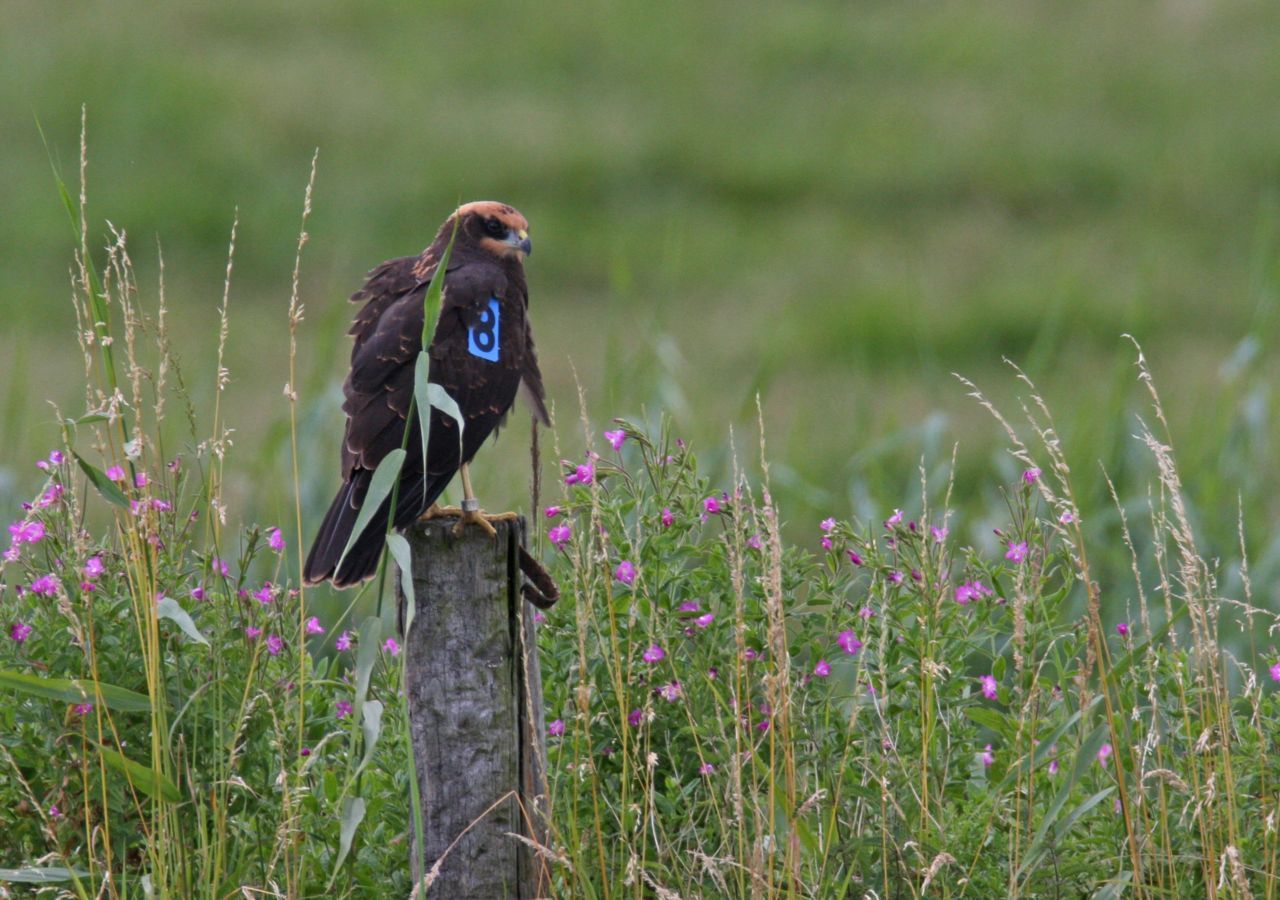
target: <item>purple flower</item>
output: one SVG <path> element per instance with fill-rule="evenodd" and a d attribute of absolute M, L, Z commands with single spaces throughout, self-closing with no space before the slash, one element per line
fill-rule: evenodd
<path fill-rule="evenodd" d="M 678 609 L 682 612 L 696 612 L 700 610 L 700 605 L 699 601 L 695 599 L 696 600 L 688 600 L 681 603 Z"/>
<path fill-rule="evenodd" d="M 663 648 L 655 642 L 642 654 L 642 658 L 645 662 L 654 663 L 658 662 L 664 659 L 666 654 Z"/>
<path fill-rule="evenodd" d="M 836 520 L 832 517 L 825 519 L 820 523 L 820 527 L 823 532 L 831 532 L 836 526 Z"/>
<path fill-rule="evenodd" d="M 697 617 L 694 621 L 697 626 L 704 629 L 708 627 L 714 620 L 714 615 L 709 612 L 701 616 Z"/>
<path fill-rule="evenodd" d="M 284 645 L 283 639 L 278 635 L 272 634 L 267 637 L 266 644 L 268 652 L 271 656 L 275 656 L 282 652 Z"/>
<path fill-rule="evenodd" d="M 348 700 L 338 700 L 335 705 L 335 717 L 340 720 L 353 712 L 353 706 Z"/>
<path fill-rule="evenodd" d="M 1048 765 L 1048 773 L 1051 775 L 1056 775 L 1059 770 L 1059 764 L 1056 758 L 1050 761 Z"/>
<path fill-rule="evenodd" d="M 567 522 L 558 526 L 551 527 L 548 531 L 548 538 L 553 545 L 558 549 L 563 549 L 570 540 L 572 535 L 571 526 Z"/>
<path fill-rule="evenodd" d="M 257 639 L 262 633 L 262 629 L 254 626 L 247 626 L 244 630 L 246 637 L 251 640 Z"/>
<path fill-rule="evenodd" d="M 829 536 L 823 536 L 820 542 L 823 549 L 827 550 L 831 550 L 833 546 L 833 542 Z"/>
<path fill-rule="evenodd" d="M 29 590 L 34 594 L 42 596 L 52 596 L 56 595 L 60 587 L 60 583 L 57 577 L 51 574 L 46 574 L 35 579 L 30 586 Z"/>
<path fill-rule="evenodd" d="M 547 726 L 548 735 L 552 737 L 558 737 L 563 735 L 565 731 L 565 723 L 560 719 L 556 719 Z"/>
<path fill-rule="evenodd" d="M 824 659 L 819 659 L 813 670 L 813 674 L 821 679 L 830 676 L 831 668 L 828 662 Z"/>
<path fill-rule="evenodd" d="M 1026 470 L 1022 473 L 1022 480 L 1028 485 L 1033 484 L 1038 480 L 1041 474 L 1041 469 L 1033 467 Z"/>
<path fill-rule="evenodd" d="M 847 551 L 848 560 L 855 566 L 863 566 L 863 560 L 858 553 L 851 549 Z"/>
<path fill-rule="evenodd" d="M 897 525 L 901 524 L 903 517 L 903 512 L 899 509 L 895 509 L 892 515 L 884 523 L 885 527 L 890 529 Z"/>
<path fill-rule="evenodd" d="M 15 643 L 20 644 L 24 643 L 32 632 L 33 628 L 28 624 L 19 621 L 12 624 L 10 631 L 10 637 Z M 1279 662 L 1276 667 L 1280 667 Z"/>
<path fill-rule="evenodd" d="M 83 572 L 86 578 L 91 580 L 100 577 L 105 571 L 101 558 L 98 556 L 91 556 L 86 562 L 83 568 Z"/>
<path fill-rule="evenodd" d="M 991 675 L 982 675 L 979 679 L 983 696 L 989 700 L 996 700 L 998 696 L 998 684 L 996 678 Z"/>
<path fill-rule="evenodd" d="M 558 516 L 561 511 L 559 506 L 549 506 L 544 511 L 545 516 L 548 518 L 554 518 Z"/>
<path fill-rule="evenodd" d="M 11 537 L 11 543 L 15 545 L 23 543 L 37 543 L 45 537 L 45 526 L 39 520 L 29 522 L 13 522 L 8 527 Z"/>
<path fill-rule="evenodd" d="M 145 472 L 138 472 L 135 476 L 135 486 L 140 489 L 145 487 L 148 485 L 149 481 L 148 477 Z"/>
<path fill-rule="evenodd" d="M 1009 541 L 1005 558 L 1015 563 L 1022 563 L 1027 556 L 1028 546 L 1026 542 L 1019 542 Z"/>
<path fill-rule="evenodd" d="M 1273 681 L 1280 682 L 1280 661 L 1270 666 L 1269 670 L 1270 676 Z"/>
<path fill-rule="evenodd" d="M 956 588 L 955 597 L 955 602 L 961 605 L 965 605 L 973 600 L 977 600 L 991 593 L 991 590 L 975 580 L 961 584 Z"/>
<path fill-rule="evenodd" d="M 594 467 L 589 463 L 576 466 L 574 471 L 564 478 L 565 484 L 568 485 L 578 484 L 587 485 L 591 484 L 594 478 Z"/>
<path fill-rule="evenodd" d="M 636 576 L 636 570 L 634 566 L 631 562 L 624 560 L 618 566 L 614 574 L 615 579 L 625 585 L 630 585 L 634 583 Z"/>
<path fill-rule="evenodd" d="M 56 465 L 61 465 L 65 459 L 64 454 L 59 450 L 55 449 L 50 452 L 48 459 L 51 464 Z"/>
<path fill-rule="evenodd" d="M 285 541 L 281 531 L 278 527 L 270 530 L 268 534 L 268 545 L 270 549 L 278 553 L 283 552 L 285 548 Z"/>
<path fill-rule="evenodd" d="M 703 776 L 710 776 L 714 771 L 714 765 L 708 762 L 703 762 L 699 768 L 699 774 Z"/>
<path fill-rule="evenodd" d="M 126 474 L 123 468 L 118 465 L 113 465 L 106 470 L 106 476 L 111 480 L 115 482 L 121 482 L 125 480 Z"/>
<path fill-rule="evenodd" d="M 746 540 L 746 545 L 752 549 L 757 550 L 762 550 L 762 541 L 759 534 L 754 534 Z"/>
<path fill-rule="evenodd" d="M 205 598 L 205 592 L 202 586 L 198 586 L 190 592 L 191 599 L 198 601 L 203 601 Z"/>
<path fill-rule="evenodd" d="M 93 709 L 95 705 L 91 702 L 84 702 L 76 705 L 73 708 L 73 712 L 77 715 L 83 716 L 89 714 Z"/>
<path fill-rule="evenodd" d="M 1119 622 L 1116 626 L 1116 630 L 1119 635 L 1123 637 L 1129 635 L 1129 625 L 1125 622 Z"/>
<path fill-rule="evenodd" d="M 539 610 L 535 610 L 533 620 L 535 624 L 541 624 L 546 621 L 546 616 Z"/>
<path fill-rule="evenodd" d="M 702 502 L 704 512 L 709 515 L 718 514 L 722 511 L 721 500 L 713 495 L 705 498 Z"/>
<path fill-rule="evenodd" d="M 847 654 L 854 655 L 861 649 L 863 645 L 852 630 L 846 630 L 841 632 L 837 638 L 837 645 Z"/>
<path fill-rule="evenodd" d="M 606 431 L 602 434 L 615 451 L 620 451 L 626 439 L 626 435 L 623 430 L 619 429 L 615 431 Z"/>
<path fill-rule="evenodd" d="M 989 767 L 994 763 L 995 759 L 991 744 L 987 744 L 984 748 L 981 758 L 984 767 Z"/>
<path fill-rule="evenodd" d="M 273 599 L 273 588 L 270 581 L 264 583 L 262 587 L 255 591 L 250 595 L 261 604 L 265 605 L 271 603 Z"/>
<path fill-rule="evenodd" d="M 636 708 L 629 713 L 627 718 L 628 724 L 632 727 L 638 727 L 643 720 L 643 713 L 642 709 Z"/>
<path fill-rule="evenodd" d="M 949 533 L 949 528 L 945 526 L 940 527 L 936 526 L 931 526 L 930 530 L 934 541 L 937 543 L 942 543 Z"/>
<path fill-rule="evenodd" d="M 49 811 L 49 816 L 53 819 L 57 819 L 61 817 L 61 812 L 56 804 L 50 806 Z"/>
<path fill-rule="evenodd" d="M 1106 766 L 1109 758 L 1112 754 L 1113 748 L 1110 743 L 1103 743 L 1097 753 L 1097 759 L 1100 765 Z"/>
<path fill-rule="evenodd" d="M 674 702 L 680 698 L 682 694 L 682 689 L 678 680 L 673 681 L 663 685 L 658 688 L 658 692 L 661 697 L 669 702 Z"/>
<path fill-rule="evenodd" d="M 903 580 L 904 577 L 902 572 L 895 570 L 888 572 L 887 577 L 888 581 L 894 584 L 900 584 Z"/>
<path fill-rule="evenodd" d="M 338 637 L 335 642 L 335 646 L 338 651 L 347 651 L 352 645 L 351 633 L 348 631 L 343 631 Z"/>
<path fill-rule="evenodd" d="M 1064 511 L 1059 518 L 1059 522 L 1065 525 L 1074 522 L 1075 518 L 1071 511 Z"/>
<path fill-rule="evenodd" d="M 213 557 L 211 561 L 211 570 L 214 572 L 226 578 L 229 574 L 229 569 L 227 563 L 218 557 Z"/>
<path fill-rule="evenodd" d="M 664 507 L 661 517 L 661 521 L 664 528 L 670 527 L 674 521 L 673 513 L 669 507 Z"/>
<path fill-rule="evenodd" d="M 388 637 L 383 645 L 383 649 L 393 657 L 399 656 L 400 648 L 398 642 L 393 638 Z"/>
<path fill-rule="evenodd" d="M 317 616 L 312 616 L 305 621 L 305 633 L 311 635 L 324 633 L 326 629 L 320 624 Z"/>

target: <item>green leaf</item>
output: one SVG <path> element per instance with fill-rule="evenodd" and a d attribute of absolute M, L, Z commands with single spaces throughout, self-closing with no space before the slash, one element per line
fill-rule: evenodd
<path fill-rule="evenodd" d="M 1002 737 L 1006 736 L 1009 729 L 1009 724 L 1005 716 L 993 709 L 982 707 L 969 707 L 966 711 L 966 715 L 974 722 L 991 730 Z"/>
<path fill-rule="evenodd" d="M 175 784 L 163 774 L 126 757 L 117 751 L 103 745 L 98 745 L 98 749 L 103 759 L 108 765 L 124 774 L 131 784 L 138 790 L 154 799 L 176 802 L 181 799 L 181 793 Z"/>
<path fill-rule="evenodd" d="M 16 869 L 0 868 L 0 882 L 39 884 L 59 882 L 90 876 L 88 871 L 81 869 L 71 869 L 64 867 L 46 867 L 40 868 L 28 866 Z"/>
<path fill-rule="evenodd" d="M 94 486 L 107 502 L 123 508 L 128 508 L 128 499 L 118 486 L 99 469 L 86 461 L 76 452 L 72 451 L 79 466 Z"/>
<path fill-rule="evenodd" d="M 425 474 L 430 430 L 429 367 L 429 351 L 442 306 L 443 291 L 447 277 L 447 270 L 459 222 L 455 216 L 452 234 L 423 298 L 423 325 L 421 335 L 421 349 L 415 366 L 414 379 L 414 394 L 421 440 L 422 467 Z"/>
<path fill-rule="evenodd" d="M 340 842 L 339 851 L 334 868 L 334 876 L 341 867 L 351 848 L 355 832 L 365 813 L 365 800 L 361 797 L 349 797 L 344 800 L 342 816 L 340 822 Z"/>
<path fill-rule="evenodd" d="M 157 617 L 172 620 L 190 639 L 209 647 L 209 642 L 200 632 L 191 617 L 178 603 L 175 599 L 167 596 L 161 599 L 156 607 Z"/>
<path fill-rule="evenodd" d="M 402 535 L 392 532 L 387 535 L 386 542 L 388 548 L 400 571 L 400 584 L 405 597 L 405 604 L 403 629 L 406 640 L 414 619 L 416 603 L 411 566 L 411 555 L 408 543 Z"/>
<path fill-rule="evenodd" d="M 459 450 L 460 457 L 462 450 L 462 440 L 465 424 L 465 419 L 457 403 L 441 385 L 433 383 L 428 385 L 427 392 L 430 404 L 452 418 L 458 424 Z"/>
<path fill-rule="evenodd" d="M 98 423 L 111 421 L 111 417 L 105 414 L 99 413 L 90 413 L 77 418 L 66 418 L 65 423 L 70 426 Z"/>
<path fill-rule="evenodd" d="M 375 699 L 363 702 L 363 718 L 362 725 L 364 737 L 364 750 L 360 768 L 362 769 L 367 765 L 371 758 L 380 736 L 383 710 L 383 704 Z"/>
<path fill-rule="evenodd" d="M 429 381 L 429 355 L 425 348 L 418 355 L 414 370 L 414 404 L 417 411 L 417 420 L 419 428 L 422 460 L 422 470 L 426 473 L 427 466 L 430 416 Z"/>
<path fill-rule="evenodd" d="M 391 492 L 397 481 L 406 453 L 404 449 L 396 448 L 388 453 L 380 462 L 374 473 L 351 535 L 334 570 L 340 570 L 345 557 L 365 529 L 379 507 Z"/>
<path fill-rule="evenodd" d="M 362 715 L 364 703 L 368 690 L 372 669 L 377 660 L 382 622 L 375 616 L 370 616 L 361 624 L 356 664 L 356 675 L 355 706 L 358 716 Z"/>
<path fill-rule="evenodd" d="M 0 688 L 6 688 L 32 696 L 69 703 L 82 703 L 100 700 L 109 708 L 119 711 L 150 711 L 151 700 L 145 695 L 110 684 L 94 682 L 88 679 L 68 679 L 44 677 L 23 673 L 0 670 Z"/>

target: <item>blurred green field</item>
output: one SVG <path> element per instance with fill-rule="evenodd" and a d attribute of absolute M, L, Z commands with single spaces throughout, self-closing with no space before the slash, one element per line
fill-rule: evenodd
<path fill-rule="evenodd" d="M 33 463 L 58 437 L 47 400 L 77 412 L 83 388 L 67 280 L 74 245 L 34 120 L 39 117 L 59 169 L 74 181 L 81 103 L 89 113 L 89 215 L 94 244 L 106 242 L 105 219 L 128 231 L 145 296 L 154 297 L 157 241 L 163 248 L 175 343 L 197 403 L 208 410 L 227 238 L 237 208 L 241 224 L 231 294 L 229 423 L 237 429 L 232 488 L 247 518 L 280 522 L 288 509 L 285 316 L 304 185 L 315 148 L 320 168 L 303 269 L 302 374 L 304 509 L 313 522 L 335 484 L 348 295 L 377 261 L 421 249 L 455 201 L 489 196 L 514 203 L 531 219 L 536 251 L 529 264 L 538 343 L 565 455 L 580 453 L 575 370 L 595 420 L 669 412 L 706 455 L 721 455 L 731 425 L 745 454 L 755 453 L 755 395 L 762 396 L 773 477 L 784 515 L 805 528 L 827 513 L 877 515 L 917 494 L 919 460 L 940 468 L 959 440 L 958 504 L 996 503 L 984 485 L 1005 438 L 950 373 L 962 372 L 1005 400 L 1016 386 L 1000 358 L 1014 359 L 1043 386 L 1084 489 L 1097 504 L 1105 497 L 1100 460 L 1129 497 L 1144 492 L 1131 410 L 1142 398 L 1124 331 L 1141 339 L 1163 394 L 1194 507 L 1216 549 L 1231 553 L 1238 493 L 1247 497 L 1258 566 L 1280 572 L 1280 542 L 1267 534 L 1280 512 L 1275 403 L 1280 231 L 1279 5 L 1253 2 L 737 3 L 343 4 L 286 2 L 49 4 L 8 0 L 0 16 L 0 500 L 11 506 L 35 488 Z M 521 503 L 527 478 L 523 416 L 477 476 L 489 507 Z"/>

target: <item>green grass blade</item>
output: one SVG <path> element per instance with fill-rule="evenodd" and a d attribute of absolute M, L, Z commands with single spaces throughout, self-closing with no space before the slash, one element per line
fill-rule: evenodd
<path fill-rule="evenodd" d="M 387 546 L 401 573 L 400 584 L 406 600 L 403 618 L 403 630 L 406 641 L 416 612 L 416 603 L 411 566 L 411 554 L 407 540 L 401 535 L 397 533 L 389 533 L 386 540 Z"/>
<path fill-rule="evenodd" d="M 355 700 L 354 705 L 358 716 L 362 715 L 364 703 L 368 690 L 371 674 L 378 657 L 379 643 L 382 621 L 375 616 L 369 616 L 361 625 L 358 645 L 355 676 L 356 680 Z"/>
<path fill-rule="evenodd" d="M 430 403 L 428 397 L 429 367 L 429 350 L 442 306 L 442 296 L 447 274 L 447 269 L 456 236 L 458 222 L 456 218 L 451 236 L 424 296 L 424 313 L 421 337 L 421 348 L 415 368 L 414 379 L 414 396 L 419 413 L 418 420 L 421 439 L 422 465 L 425 474 L 426 469 L 430 424 Z"/>
<path fill-rule="evenodd" d="M 70 703 L 92 702 L 99 698 L 110 708 L 117 711 L 144 712 L 151 710 L 150 700 L 147 696 L 114 685 L 83 679 L 74 680 L 44 677 L 22 673 L 0 670 L 0 688 L 8 689 L 31 696 Z"/>
<path fill-rule="evenodd" d="M 340 570 L 345 558 L 359 537 L 364 531 L 378 508 L 396 486 L 403 462 L 407 454 L 403 449 L 397 448 L 386 455 L 375 470 L 351 535 L 335 568 L 335 572 Z"/>
<path fill-rule="evenodd" d="M 35 884 L 43 884 L 67 881 L 79 877 L 88 877 L 90 873 L 82 869 L 71 869 L 64 867 L 25 867 L 17 869 L 0 868 L 0 882 Z"/>
<path fill-rule="evenodd" d="M 371 759 L 381 733 L 382 728 L 383 704 L 375 699 L 363 702 L 363 709 L 362 726 L 364 738 L 364 750 L 359 769 L 363 769 Z"/>
<path fill-rule="evenodd" d="M 103 759 L 109 766 L 125 775 L 135 788 L 153 799 L 175 802 L 181 800 L 181 794 L 177 786 L 163 774 L 135 761 L 108 747 L 99 744 L 98 749 Z"/>
<path fill-rule="evenodd" d="M 209 647 L 209 642 L 198 629 L 190 615 L 181 607 L 175 599 L 166 596 L 161 599 L 157 605 L 156 611 L 158 617 L 172 620 L 190 639 Z"/>
<path fill-rule="evenodd" d="M 102 497 L 111 504 L 122 508 L 128 508 L 128 499 L 120 488 L 102 471 L 85 460 L 78 453 L 72 452 L 80 468 Z"/>
<path fill-rule="evenodd" d="M 351 848 L 356 830 L 365 815 L 366 801 L 361 797 L 348 797 L 344 801 L 340 827 L 340 839 L 339 852 L 334 866 L 333 877 L 337 874 L 344 862 Z"/>

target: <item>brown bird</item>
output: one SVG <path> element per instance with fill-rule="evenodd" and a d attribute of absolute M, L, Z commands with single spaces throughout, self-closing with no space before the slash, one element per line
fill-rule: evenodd
<path fill-rule="evenodd" d="M 354 338 L 350 372 L 344 384 L 346 427 L 341 455 L 343 483 L 323 520 L 306 561 L 304 577 L 309 584 L 331 579 L 338 588 L 357 583 L 376 573 L 384 544 L 391 498 L 384 500 L 344 558 L 344 553 L 377 466 L 388 453 L 403 446 L 408 450 L 400 474 L 394 525 L 401 529 L 429 510 L 460 469 L 464 494 L 463 520 L 493 530 L 481 514 L 471 488 L 468 465 L 484 441 L 502 424 L 518 392 L 525 396 L 537 421 L 550 424 L 528 319 L 528 299 L 523 260 L 531 251 L 527 221 L 516 209 L 502 203 L 483 201 L 462 205 L 444 222 L 430 246 L 419 256 L 389 260 L 373 270 L 351 300 L 362 305 L 349 332 Z M 456 403 L 464 422 L 460 449 L 455 419 L 432 407 L 425 473 L 416 410 L 411 414 L 415 363 L 421 349 L 425 295 L 452 237 L 454 241 L 444 278 L 441 307 L 429 351 L 429 381 L 442 387 Z"/>

